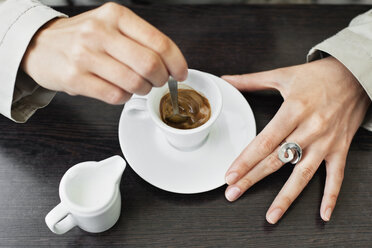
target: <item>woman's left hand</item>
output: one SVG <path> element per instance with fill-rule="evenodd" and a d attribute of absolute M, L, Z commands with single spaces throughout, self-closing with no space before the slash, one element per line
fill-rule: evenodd
<path fill-rule="evenodd" d="M 230 201 L 234 201 L 253 185 L 265 177 L 281 168 L 284 164 L 279 159 L 277 154 L 279 145 L 284 141 L 298 143 L 303 150 L 302 160 L 295 167 L 289 178 L 267 211 L 266 218 L 269 223 L 274 224 L 279 220 L 311 179 L 323 160 L 325 160 L 327 177 L 320 212 L 323 221 L 329 221 L 332 212 L 335 207 L 343 179 L 346 159 L 352 138 L 361 124 L 371 101 L 357 79 L 339 61 L 332 57 L 328 57 L 314 62 L 270 71 L 243 75 L 229 76 L 223 76 L 223 78 L 239 89 L 249 91 L 271 89 L 275 89 L 279 91 L 284 99 L 283 104 L 270 122 L 245 149 L 232 164 L 226 174 L 226 181 L 228 185 L 226 192 L 226 198 Z"/>

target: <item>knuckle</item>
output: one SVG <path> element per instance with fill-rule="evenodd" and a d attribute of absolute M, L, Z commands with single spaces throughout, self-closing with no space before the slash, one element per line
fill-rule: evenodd
<path fill-rule="evenodd" d="M 297 101 L 296 99 L 294 106 L 299 113 L 302 113 L 306 111 L 307 105 L 308 105 L 306 100 L 304 99 L 298 99 Z"/>
<path fill-rule="evenodd" d="M 102 26 L 100 21 L 96 19 L 92 18 L 85 20 L 80 27 L 80 32 L 79 32 L 81 39 L 82 37 L 85 41 L 86 38 L 91 38 L 91 36 L 96 34 L 97 32 Z"/>
<path fill-rule="evenodd" d="M 240 183 L 241 185 L 244 189 L 248 189 L 250 187 L 254 184 L 254 181 L 251 179 L 247 177 L 244 177 L 240 179 Z"/>
<path fill-rule="evenodd" d="M 320 114 L 321 113 L 314 113 L 312 119 L 312 124 L 318 128 L 318 129 L 322 129 L 326 123 L 327 122 L 327 118 L 325 116 Z"/>
<path fill-rule="evenodd" d="M 311 121 L 311 124 L 308 129 L 308 136 L 311 137 L 319 137 L 324 131 L 325 130 L 324 123 L 321 117 L 315 116 L 317 117 L 313 117 Z"/>
<path fill-rule="evenodd" d="M 261 135 L 260 139 L 258 139 L 258 150 L 260 154 L 260 155 L 264 156 L 268 153 L 269 153 L 274 150 L 274 145 L 273 141 L 269 136 L 265 135 Z"/>
<path fill-rule="evenodd" d="M 65 84 L 70 92 L 74 91 L 74 94 L 78 92 L 76 92 L 76 87 L 73 87 L 78 84 L 78 82 L 80 74 L 79 70 L 76 67 L 72 66 L 64 73 L 65 77 Z"/>
<path fill-rule="evenodd" d="M 167 52 L 170 48 L 171 47 L 171 43 L 170 39 L 166 37 L 167 38 L 162 38 L 158 44 L 158 49 L 159 53 L 163 55 L 163 54 L 167 53 Z"/>
<path fill-rule="evenodd" d="M 125 92 L 123 90 L 117 89 L 113 89 L 108 96 L 106 100 L 109 104 L 117 105 L 123 103 L 123 102 L 125 98 Z"/>
<path fill-rule="evenodd" d="M 299 99 L 298 98 L 289 100 L 288 101 L 287 103 L 289 107 L 291 109 L 291 113 L 297 113 L 297 117 L 300 118 L 307 112 L 308 104 L 309 104 L 307 99 Z"/>
<path fill-rule="evenodd" d="M 278 170 L 282 167 L 283 163 L 279 160 L 276 154 L 270 154 L 267 158 L 267 166 L 266 166 L 268 169 L 267 173 L 270 174 Z"/>
<path fill-rule="evenodd" d="M 145 77 L 149 77 L 155 73 L 159 65 L 159 61 L 156 57 L 155 55 L 150 55 L 145 58 L 144 61 L 144 75 Z"/>
<path fill-rule="evenodd" d="M 305 166 L 301 167 L 302 166 L 298 167 L 300 177 L 301 177 L 303 181 L 308 182 L 310 181 L 313 176 L 314 172 L 313 169 L 312 169 L 308 167 L 303 167 Z"/>
<path fill-rule="evenodd" d="M 124 8 L 118 4 L 113 2 L 108 2 L 104 4 L 99 8 L 101 13 L 106 16 L 111 16 L 119 11 Z"/>
<path fill-rule="evenodd" d="M 130 9 L 119 4 L 114 2 L 109 2 L 102 5 L 102 6 L 97 9 L 97 15 L 100 19 L 115 25 L 118 24 L 119 19 L 126 16 L 131 13 L 133 13 Z"/>
<path fill-rule="evenodd" d="M 337 200 L 338 196 L 339 195 L 334 193 L 330 193 L 325 196 L 332 204 L 335 204 Z"/>
<path fill-rule="evenodd" d="M 77 44 L 71 48 L 71 52 L 70 53 L 73 64 L 78 67 L 82 66 L 86 61 L 89 54 L 89 52 L 87 48 L 82 45 L 78 44 Z"/>
<path fill-rule="evenodd" d="M 236 159 L 236 163 L 240 166 L 238 167 L 241 168 L 245 171 L 248 171 L 250 168 L 251 170 L 252 164 L 248 162 L 250 161 L 248 160 L 240 157 Z"/>
<path fill-rule="evenodd" d="M 158 83 L 154 83 L 155 88 L 156 87 L 160 87 L 166 84 L 169 78 L 169 74 L 167 72 L 163 74 L 159 77 L 161 77 L 159 82 Z"/>
<path fill-rule="evenodd" d="M 105 8 L 111 10 L 117 8 L 119 5 L 117 3 L 113 2 L 108 2 L 104 4 L 103 3 L 102 8 Z"/>
<path fill-rule="evenodd" d="M 142 90 L 143 86 L 143 81 L 140 76 L 136 75 L 132 76 L 132 77 L 129 82 L 129 87 L 128 85 L 129 92 L 134 93 L 140 92 Z"/>
<path fill-rule="evenodd" d="M 287 195 L 285 195 L 281 197 L 281 199 L 285 205 L 286 206 L 290 206 L 293 202 L 294 200 L 290 197 Z"/>
<path fill-rule="evenodd" d="M 153 42 L 155 49 L 159 54 L 164 55 L 171 47 L 171 40 L 167 37 L 161 34 L 155 34 L 152 42 Z"/>

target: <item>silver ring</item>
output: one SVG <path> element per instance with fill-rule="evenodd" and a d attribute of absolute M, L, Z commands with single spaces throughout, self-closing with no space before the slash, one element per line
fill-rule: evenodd
<path fill-rule="evenodd" d="M 290 162 L 290 163 L 294 164 L 298 163 L 301 159 L 302 155 L 302 150 L 300 146 L 296 143 L 292 142 L 284 142 L 280 147 L 278 151 L 278 156 L 281 162 L 286 163 Z"/>

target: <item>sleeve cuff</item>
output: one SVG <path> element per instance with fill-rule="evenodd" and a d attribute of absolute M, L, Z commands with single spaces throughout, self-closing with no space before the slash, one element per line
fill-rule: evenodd
<path fill-rule="evenodd" d="M 46 106 L 51 102 L 57 92 L 49 90 L 44 88 L 37 85 L 27 74 L 20 70 L 17 75 L 14 95 L 13 102 L 11 106 L 11 119 L 18 123 L 23 123 L 27 121 L 37 110 Z"/>
<path fill-rule="evenodd" d="M 2 87 L 0 90 L 0 113 L 16 122 L 25 122 L 36 110 L 45 106 L 51 101 L 55 93 L 42 88 L 30 79 L 24 76 L 18 76 L 19 68 L 21 61 L 30 41 L 39 28 L 52 19 L 59 17 L 67 16 L 37 2 L 37 1 L 20 0 L 16 1 L 7 1 L 2 7 L 0 12 L 5 14 L 0 20 L 6 21 L 7 27 L 5 30 L 0 30 L 0 76 Z M 24 93 L 25 87 L 28 89 Z M 7 16 L 6 11 L 10 12 Z"/>

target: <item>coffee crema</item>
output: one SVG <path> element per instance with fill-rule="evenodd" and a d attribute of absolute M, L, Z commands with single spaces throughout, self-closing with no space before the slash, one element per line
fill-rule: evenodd
<path fill-rule="evenodd" d="M 160 105 L 160 115 L 163 122 L 172 127 L 180 129 L 190 129 L 198 127 L 202 125 L 208 121 L 211 115 L 211 108 L 208 99 L 196 91 L 192 89 L 178 89 L 178 99 L 179 111 L 181 115 L 185 115 L 189 117 L 185 120 L 181 122 L 175 122 L 170 118 L 173 114 L 172 102 L 171 101 L 170 93 L 168 93 L 161 98 Z"/>

